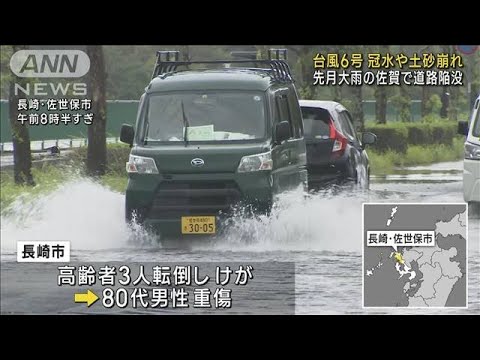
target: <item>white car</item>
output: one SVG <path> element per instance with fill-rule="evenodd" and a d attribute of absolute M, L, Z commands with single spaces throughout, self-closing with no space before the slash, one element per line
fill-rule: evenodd
<path fill-rule="evenodd" d="M 458 128 L 459 133 L 466 136 L 463 178 L 464 198 L 465 202 L 480 202 L 480 95 L 475 102 L 471 117 L 469 122 L 460 122 Z"/>

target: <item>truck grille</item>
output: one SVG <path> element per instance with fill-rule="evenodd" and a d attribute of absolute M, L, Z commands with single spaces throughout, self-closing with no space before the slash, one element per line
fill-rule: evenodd
<path fill-rule="evenodd" d="M 228 212 L 233 204 L 234 205 L 241 199 L 241 194 L 234 181 L 189 181 L 187 182 L 175 181 L 161 183 L 158 188 L 150 209 L 148 217 L 165 219 L 191 215 L 215 215 Z"/>

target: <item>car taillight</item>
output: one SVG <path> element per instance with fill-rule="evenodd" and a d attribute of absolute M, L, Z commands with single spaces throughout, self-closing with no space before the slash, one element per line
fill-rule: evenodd
<path fill-rule="evenodd" d="M 344 154 L 347 144 L 347 138 L 340 133 L 335 127 L 332 120 L 331 119 L 329 124 L 330 132 L 330 139 L 334 140 L 333 148 L 332 149 L 332 154 L 336 157 L 340 157 Z"/>

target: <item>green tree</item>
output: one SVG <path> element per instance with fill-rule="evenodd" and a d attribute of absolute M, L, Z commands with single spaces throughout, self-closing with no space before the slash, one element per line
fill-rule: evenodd
<path fill-rule="evenodd" d="M 313 84 L 313 70 L 314 72 L 313 64 L 314 50 L 312 47 L 301 45 L 287 45 L 286 47 L 289 52 L 293 53 L 295 61 L 288 61 L 291 63 L 292 71 L 296 72 L 295 78 L 297 79 L 299 86 L 299 92 L 302 99 L 315 99 L 315 87 Z"/>
<path fill-rule="evenodd" d="M 426 116 L 432 112 L 434 108 L 432 102 L 432 90 L 430 86 L 422 86 L 421 91 L 421 116 L 422 118 Z M 438 48 L 437 50 L 436 47 L 431 45 L 427 45 L 420 48 L 418 52 L 420 55 L 426 53 L 431 53 L 438 52 Z"/>
<path fill-rule="evenodd" d="M 10 78 L 9 89 L 9 116 L 12 133 L 14 164 L 14 180 L 16 184 L 35 186 L 35 182 L 31 171 L 32 163 L 30 143 L 30 138 L 28 128 L 28 122 L 17 121 L 20 114 L 25 114 L 18 110 L 18 105 L 20 96 L 15 92 L 15 83 L 24 88 L 25 88 L 27 82 L 25 78 L 18 77 L 12 73 Z M 14 45 L 12 48 L 12 54 L 17 51 L 27 49 L 27 46 L 23 45 Z"/>
<path fill-rule="evenodd" d="M 357 122 L 357 131 L 364 132 L 365 123 L 364 112 L 363 108 L 364 96 L 364 91 L 363 86 L 354 86 L 351 88 L 352 106 L 352 115 L 353 119 Z M 348 51 L 351 53 L 361 53 L 364 59 L 366 55 L 365 52 L 365 48 L 358 46 L 350 46 Z M 365 65 L 363 65 L 363 69 L 365 69 Z"/>
<path fill-rule="evenodd" d="M 92 99 L 92 112 L 94 116 L 92 124 L 88 128 L 88 140 L 87 159 L 86 163 L 87 167 L 87 173 L 92 176 L 104 175 L 106 168 L 106 76 L 103 51 L 102 46 L 87 46 L 87 52 L 91 63 L 89 77 L 89 93 Z"/>
<path fill-rule="evenodd" d="M 399 88 L 399 100 L 398 105 L 399 115 L 400 121 L 405 122 L 409 122 L 412 120 L 412 116 L 411 107 L 412 101 L 408 86 L 402 85 Z"/>
<path fill-rule="evenodd" d="M 387 87 L 383 85 L 377 85 L 374 92 L 376 104 L 375 102 L 375 110 L 376 122 L 384 125 L 387 121 L 386 117 L 387 113 Z M 385 54 L 389 52 L 389 45 L 382 45 L 378 47 L 378 50 L 381 55 Z"/>
<path fill-rule="evenodd" d="M 180 50 L 180 60 L 208 60 L 228 58 L 231 47 L 215 46 L 187 45 L 155 45 L 141 46 L 125 45 L 123 46 L 103 46 L 104 50 L 105 66 L 108 72 L 107 83 L 107 99 L 122 99 L 126 100 L 139 99 L 145 88 L 151 79 L 153 69 L 156 59 L 156 52 L 160 50 Z"/>
<path fill-rule="evenodd" d="M 356 86 L 352 88 L 352 106 L 351 110 L 352 116 L 356 124 L 357 131 L 363 132 L 365 126 L 363 106 L 363 90 L 362 86 Z"/>

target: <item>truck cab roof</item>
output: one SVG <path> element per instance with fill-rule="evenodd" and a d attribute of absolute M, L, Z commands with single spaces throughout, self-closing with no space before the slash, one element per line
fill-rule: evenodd
<path fill-rule="evenodd" d="M 166 73 L 153 78 L 146 90 L 147 93 L 158 92 L 164 92 L 190 90 L 240 90 L 263 91 L 267 90 L 274 81 L 268 69 L 227 68 L 222 69 L 208 70 L 191 70 L 179 72 Z"/>
<path fill-rule="evenodd" d="M 290 69 L 286 60 L 286 49 L 268 49 L 268 59 L 257 59 L 256 54 L 235 53 L 231 55 L 246 57 L 242 59 L 183 61 L 179 60 L 180 56 L 179 51 L 158 51 L 151 82 L 146 89 L 146 93 L 180 91 L 225 90 L 238 90 L 265 91 L 274 83 L 292 84 L 293 80 Z"/>

